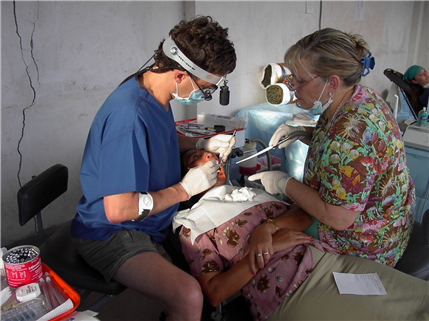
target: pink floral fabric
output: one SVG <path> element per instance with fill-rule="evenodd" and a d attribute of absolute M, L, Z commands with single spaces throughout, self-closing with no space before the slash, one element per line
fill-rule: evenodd
<path fill-rule="evenodd" d="M 183 253 L 190 266 L 191 272 L 194 277 L 206 273 L 226 270 L 231 267 L 241 259 L 242 255 L 247 249 L 249 240 L 255 227 L 264 222 L 268 218 L 273 218 L 283 213 L 287 210 L 285 205 L 280 202 L 266 202 L 244 211 L 237 216 L 218 227 L 198 237 L 192 246 L 189 229 L 182 227 L 180 237 Z M 314 267 L 313 259 L 311 251 L 307 245 L 300 245 L 274 254 L 267 265 L 254 276 L 242 290 L 242 294 L 250 303 L 250 310 L 255 320 L 264 320 L 273 313 L 280 303 L 295 292 L 298 287 L 302 284 L 312 271 Z M 325 244 L 315 240 L 312 245 L 323 251 L 336 252 Z"/>

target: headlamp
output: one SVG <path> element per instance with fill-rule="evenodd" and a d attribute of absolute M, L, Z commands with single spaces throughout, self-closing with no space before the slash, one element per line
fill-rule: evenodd
<path fill-rule="evenodd" d="M 229 102 L 229 93 L 227 85 L 226 76 L 218 76 L 208 72 L 198 66 L 186 57 L 183 53 L 178 47 L 175 43 L 170 36 L 164 41 L 163 46 L 163 51 L 166 56 L 171 59 L 177 62 L 181 66 L 189 73 L 205 81 L 214 85 L 213 88 L 209 88 L 203 89 L 196 83 L 201 91 L 203 92 L 206 101 L 211 100 L 211 96 L 213 92 L 217 89 L 222 80 L 224 81 L 224 86 L 221 87 L 221 91 L 220 100 L 221 105 L 227 105 Z"/>

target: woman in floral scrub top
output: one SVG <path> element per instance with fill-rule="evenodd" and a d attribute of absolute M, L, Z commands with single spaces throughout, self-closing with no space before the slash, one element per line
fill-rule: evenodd
<path fill-rule="evenodd" d="M 345 254 L 358 255 L 393 267 L 402 254 L 410 236 L 413 219 L 412 215 L 415 203 L 414 186 L 406 162 L 405 151 L 398 126 L 385 102 L 371 89 L 356 85 L 352 98 L 344 104 L 331 125 L 324 113 L 320 118 L 314 131 L 305 165 L 304 178 L 305 184 L 319 191 L 319 195 L 325 202 L 343 207 L 360 213 L 353 224 L 342 231 L 336 230 L 325 224 L 319 223 L 318 230 L 320 239 Z"/>
<path fill-rule="evenodd" d="M 303 182 L 298 181 L 283 172 L 266 172 L 250 176 L 250 180 L 260 179 L 268 192 L 285 194 L 299 206 L 313 217 L 318 231 L 313 235 L 337 250 L 342 254 L 360 256 L 393 267 L 401 257 L 407 245 L 412 231 L 415 202 L 415 188 L 407 166 L 405 152 L 399 127 L 389 108 L 380 96 L 371 89 L 358 84 L 362 76 L 366 76 L 376 63 L 364 40 L 357 35 L 351 35 L 334 29 L 326 28 L 305 37 L 289 48 L 285 55 L 285 66 L 291 70 L 288 86 L 294 91 L 298 106 L 320 116 L 315 128 L 296 127 L 282 124 L 273 135 L 269 145 L 275 145 L 281 137 L 298 130 L 305 130 L 312 134 L 312 139 L 300 138 L 309 148 L 305 164 Z M 279 146 L 284 149 L 293 139 Z"/>

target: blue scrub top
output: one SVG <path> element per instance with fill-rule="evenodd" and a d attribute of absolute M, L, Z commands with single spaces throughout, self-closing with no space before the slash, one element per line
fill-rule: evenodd
<path fill-rule="evenodd" d="M 170 105 L 167 112 L 144 88 L 140 87 L 136 78 L 132 78 L 114 90 L 106 100 L 94 118 L 88 137 L 84 152 L 80 174 L 83 196 L 78 203 L 76 216 L 73 221 L 71 229 L 72 235 L 76 238 L 96 240 L 104 240 L 119 230 L 128 229 L 144 232 L 152 236 L 153 242 L 160 242 L 166 237 L 167 231 L 172 219 L 178 208 L 177 204 L 140 222 L 127 221 L 115 224 L 108 222 L 104 210 L 103 197 L 122 193 L 140 191 L 158 191 L 178 183 L 181 179 L 180 172 L 180 158 L 178 142 L 174 119 Z"/>

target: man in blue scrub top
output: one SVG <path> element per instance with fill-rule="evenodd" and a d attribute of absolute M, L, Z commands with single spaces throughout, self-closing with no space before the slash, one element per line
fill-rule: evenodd
<path fill-rule="evenodd" d="M 79 202 L 71 230 L 81 255 L 89 264 L 101 272 L 107 281 L 112 278 L 130 288 L 154 299 L 163 305 L 168 320 L 200 320 L 203 298 L 199 284 L 193 277 L 176 267 L 158 253 L 156 244 L 164 239 L 179 203 L 215 185 L 219 165 L 214 161 L 192 170 L 182 179 L 180 173 L 180 152 L 195 148 L 208 150 L 218 154 L 221 159 L 226 159 L 236 140 L 230 135 L 219 135 L 206 140 L 177 135 L 175 124 L 169 101 L 174 99 L 184 104 L 192 104 L 211 99 L 211 95 L 226 75 L 235 69 L 236 57 L 233 45 L 227 38 L 229 32 L 209 17 L 200 16 L 190 21 L 182 21 L 169 32 L 169 37 L 161 42 L 154 55 L 154 64 L 141 70 L 124 81 L 106 100 L 94 118 L 88 137 L 83 157 L 80 175 L 83 195 Z"/>

